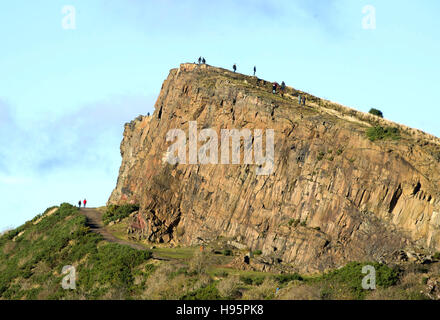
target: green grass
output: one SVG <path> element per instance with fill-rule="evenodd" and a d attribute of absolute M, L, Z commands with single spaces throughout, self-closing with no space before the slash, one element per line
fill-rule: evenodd
<path fill-rule="evenodd" d="M 396 285 L 399 280 L 399 270 L 395 268 L 391 268 L 385 265 L 376 262 L 366 263 L 352 262 L 337 270 L 332 271 L 317 277 L 308 279 L 309 282 L 316 282 L 321 284 L 323 288 L 323 299 L 332 299 L 337 298 L 338 291 L 344 291 L 349 293 L 353 299 L 364 299 L 369 290 L 362 289 L 362 280 L 367 275 L 362 273 L 362 268 L 366 265 L 370 265 L 374 267 L 376 271 L 376 285 L 380 288 L 387 288 Z"/>
<path fill-rule="evenodd" d="M 165 248 L 159 248 L 151 249 L 152 253 L 160 257 L 165 258 L 184 260 L 188 260 L 192 258 L 197 251 L 201 249 L 193 247 L 185 247 L 167 248 L 163 247 Z"/>
<path fill-rule="evenodd" d="M 398 140 L 401 138 L 400 133 L 398 128 L 388 127 L 375 126 L 367 129 L 366 134 L 368 138 L 370 141 L 385 140 Z"/>
<path fill-rule="evenodd" d="M 83 297 L 89 299 L 101 298 L 107 291 L 109 287 L 122 288 L 128 293 L 133 289 L 133 274 L 136 267 L 151 258 L 151 253 L 147 251 L 138 251 L 126 246 L 102 242 L 102 237 L 96 233 L 91 233 L 86 225 L 86 218 L 80 214 L 78 208 L 64 202 L 52 216 L 41 215 L 10 232 L 0 238 L 0 265 L 2 269 L 0 273 L 0 298 L 11 299 L 77 299 Z M 78 278 L 76 291 L 64 290 L 61 285 L 62 268 L 67 265 L 75 265 Z M 41 217 L 41 221 L 33 225 Z"/>

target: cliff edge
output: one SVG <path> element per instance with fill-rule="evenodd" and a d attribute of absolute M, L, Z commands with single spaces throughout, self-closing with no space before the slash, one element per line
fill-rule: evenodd
<path fill-rule="evenodd" d="M 171 70 L 163 85 L 152 116 L 141 116 L 125 126 L 124 136 L 121 146 L 122 163 L 116 187 L 109 200 L 109 204 L 139 203 L 141 208 L 136 219 L 141 227 L 137 232 L 148 241 L 188 245 L 199 244 L 222 238 L 252 250 L 261 250 L 268 264 L 286 264 L 302 272 L 313 272 L 338 267 L 349 261 L 389 261 L 399 258 L 402 250 L 413 247 L 427 252 L 440 250 L 440 144 L 437 138 L 416 130 L 318 98 L 290 87 L 286 88 L 284 95 L 272 94 L 272 83 L 253 77 L 206 65 L 182 64 L 180 68 Z M 179 129 L 188 133 L 191 120 L 196 122 L 198 132 L 206 128 L 212 128 L 220 135 L 222 129 L 274 130 L 274 170 L 268 175 L 258 175 L 254 164 L 170 164 L 166 161 L 167 149 L 172 143 L 165 140 L 170 129 Z M 396 127 L 401 138 L 371 141 L 366 134 L 366 129 L 377 126 Z M 307 97 L 307 106 L 299 105 L 298 94 Z"/>

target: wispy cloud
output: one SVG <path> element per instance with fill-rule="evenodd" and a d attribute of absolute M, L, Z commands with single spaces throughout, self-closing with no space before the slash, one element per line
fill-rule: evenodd
<path fill-rule="evenodd" d="M 15 117 L 9 117 L 7 123 L 0 128 L 2 135 L 0 150 L 1 157 L 0 170 L 12 174 L 25 171 L 33 175 L 44 175 L 58 169 L 75 167 L 94 168 L 104 167 L 118 160 L 118 147 L 122 137 L 123 124 L 140 114 L 145 114 L 152 111 L 153 99 L 144 97 L 117 97 L 111 100 L 91 103 L 75 111 L 53 119 L 38 119 L 33 124 L 22 125 Z M 10 110 L 3 105 L 1 109 L 10 115 Z"/>

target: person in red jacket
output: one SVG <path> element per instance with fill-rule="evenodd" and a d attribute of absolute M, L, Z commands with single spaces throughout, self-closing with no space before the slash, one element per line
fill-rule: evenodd
<path fill-rule="evenodd" d="M 83 206 L 85 209 L 87 202 L 87 201 L 85 198 L 83 202 Z"/>

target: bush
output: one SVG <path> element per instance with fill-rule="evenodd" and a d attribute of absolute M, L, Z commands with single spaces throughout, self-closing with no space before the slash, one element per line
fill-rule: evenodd
<path fill-rule="evenodd" d="M 290 282 L 296 280 L 302 281 L 304 280 L 299 274 L 295 273 L 293 274 L 285 274 L 274 276 L 274 279 L 279 282 L 278 283 L 282 285 Z"/>
<path fill-rule="evenodd" d="M 300 220 L 298 219 L 290 219 L 288 223 L 288 225 L 291 227 L 292 226 L 296 227 L 300 222 Z"/>
<path fill-rule="evenodd" d="M 383 118 L 383 114 L 382 111 L 379 110 L 374 108 L 371 108 L 369 112 L 371 114 L 377 116 L 381 118 Z"/>
<path fill-rule="evenodd" d="M 267 277 L 263 276 L 257 276 L 247 275 L 244 275 L 240 276 L 240 281 L 248 285 L 261 285 L 265 279 Z"/>
<path fill-rule="evenodd" d="M 398 283 L 400 273 L 398 269 L 388 267 L 388 266 L 378 263 L 366 263 L 352 262 L 341 268 L 325 274 L 321 277 L 319 279 L 324 281 L 330 288 L 341 287 L 348 289 L 355 299 L 363 299 L 367 291 L 362 288 L 362 280 L 367 275 L 362 273 L 362 268 L 366 265 L 370 265 L 374 267 L 376 272 L 376 284 L 378 287 L 387 288 Z M 331 298 L 331 290 L 325 294 L 326 298 Z"/>
<path fill-rule="evenodd" d="M 217 286 L 219 292 L 223 298 L 228 299 L 232 299 L 236 297 L 239 293 L 238 291 L 239 285 L 239 277 L 237 276 L 230 276 L 220 281 Z"/>
<path fill-rule="evenodd" d="M 399 128 L 387 127 L 376 126 L 367 129 L 366 134 L 370 141 L 383 140 L 399 140 L 400 138 L 400 133 L 398 129 Z"/>
<path fill-rule="evenodd" d="M 187 294 L 180 299 L 183 300 L 217 300 L 221 299 L 221 297 L 218 289 L 216 288 L 215 283 L 212 283 L 207 286 L 194 291 Z"/>
<path fill-rule="evenodd" d="M 102 219 L 104 223 L 106 225 L 113 221 L 115 221 L 119 219 L 123 219 L 127 217 L 132 213 L 139 210 L 139 205 L 137 205 L 126 204 L 120 206 L 116 205 L 112 205 L 108 206 L 106 211 L 103 215 Z"/>

